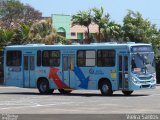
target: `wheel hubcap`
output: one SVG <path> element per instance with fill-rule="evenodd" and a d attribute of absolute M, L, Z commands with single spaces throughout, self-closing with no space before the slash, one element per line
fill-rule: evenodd
<path fill-rule="evenodd" d="M 107 85 L 103 85 L 102 88 L 103 92 L 105 92 L 105 94 L 108 90 L 109 89 Z"/>
<path fill-rule="evenodd" d="M 47 87 L 48 86 L 44 83 L 43 82 L 40 86 L 41 91 L 45 92 Z"/>

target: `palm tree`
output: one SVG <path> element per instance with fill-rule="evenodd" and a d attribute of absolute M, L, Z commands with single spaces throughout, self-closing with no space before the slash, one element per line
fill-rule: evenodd
<path fill-rule="evenodd" d="M 27 25 L 23 23 L 20 23 L 20 25 L 17 29 L 16 28 L 11 40 L 11 44 L 23 44 L 28 43 L 28 38 L 30 29 L 30 25 Z"/>
<path fill-rule="evenodd" d="M 8 44 L 9 44 L 11 39 L 12 39 L 14 32 L 13 30 L 9 29 L 0 29 L 0 48 L 2 48 Z"/>
<path fill-rule="evenodd" d="M 108 23 L 103 30 L 103 34 L 102 34 L 104 39 L 107 41 L 112 41 L 110 40 L 114 39 L 114 41 L 119 42 L 123 42 L 119 40 L 123 38 L 123 33 L 124 35 L 122 28 L 122 26 L 118 24 L 116 24 L 116 23 L 112 21 Z"/>
<path fill-rule="evenodd" d="M 62 44 L 66 43 L 66 39 L 63 37 L 57 34 L 56 30 L 52 28 L 51 19 L 46 19 L 48 20 L 42 20 L 37 22 L 32 25 L 30 29 L 29 36 L 30 43 L 43 43 L 47 44 L 60 43 L 64 43 Z"/>
<path fill-rule="evenodd" d="M 101 30 L 103 27 L 104 29 L 107 23 L 108 25 L 109 19 L 110 14 L 109 16 L 109 14 L 105 15 L 104 14 L 104 10 L 101 6 L 101 9 L 99 9 L 95 7 L 95 8 L 92 9 L 92 10 L 94 13 L 93 22 L 97 24 L 98 26 L 98 32 L 99 30 L 98 38 L 100 43 L 101 35 Z"/>
<path fill-rule="evenodd" d="M 90 36 L 89 25 L 90 25 L 92 21 L 91 10 L 87 10 L 89 11 L 80 11 L 75 15 L 72 16 L 72 25 L 75 26 L 73 25 L 78 25 L 85 26 L 87 29 L 87 38 L 88 42 L 87 40 L 88 44 L 90 41 L 89 40 Z"/>

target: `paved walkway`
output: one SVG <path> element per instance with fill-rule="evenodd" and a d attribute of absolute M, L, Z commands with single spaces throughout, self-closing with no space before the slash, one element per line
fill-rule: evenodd
<path fill-rule="evenodd" d="M 113 93 L 113 96 L 102 96 L 99 90 L 76 90 L 72 92 L 73 93 L 67 95 L 63 95 L 59 94 L 58 90 L 55 90 L 53 94 L 51 95 L 40 95 L 37 89 L 18 88 L 16 87 L 0 87 L 0 114 L 4 113 L 23 114 L 126 114 L 124 113 L 131 114 L 138 114 L 142 113 L 147 114 L 160 114 L 160 107 L 159 103 L 160 97 L 160 86 L 156 86 L 158 87 L 156 89 L 135 91 L 131 96 L 124 96 L 121 91 L 117 91 Z"/>

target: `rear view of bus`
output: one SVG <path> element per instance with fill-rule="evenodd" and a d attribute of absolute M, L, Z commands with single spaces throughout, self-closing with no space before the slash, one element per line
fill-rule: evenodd
<path fill-rule="evenodd" d="M 130 89 L 133 90 L 148 88 L 148 89 L 153 88 L 155 88 L 156 83 L 156 79 L 155 64 L 154 52 L 153 51 L 152 46 L 146 45 L 141 45 L 139 46 L 131 46 L 130 49 L 130 63 L 131 61 L 130 67 L 131 69 L 130 76 L 128 76 L 130 79 Z"/>

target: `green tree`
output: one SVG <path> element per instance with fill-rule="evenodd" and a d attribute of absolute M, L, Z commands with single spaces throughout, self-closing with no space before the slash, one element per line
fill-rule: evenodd
<path fill-rule="evenodd" d="M 125 40 L 129 41 L 138 42 L 151 43 L 153 45 L 155 53 L 156 53 L 156 56 L 160 56 L 158 48 L 160 47 L 160 33 L 154 24 L 153 26 L 150 21 L 146 19 L 145 20 L 139 12 L 134 12 L 130 10 L 129 10 L 127 15 L 124 18 L 124 24 L 123 28 L 124 32 L 124 36 Z"/>
<path fill-rule="evenodd" d="M 9 28 L 13 26 L 14 24 L 15 23 L 16 23 L 19 17 L 19 16 L 24 9 L 24 7 L 22 3 L 21 3 L 17 0 L 6 0 L 3 5 L 4 6 L 0 8 L 0 17 L 3 22 L 3 24 L 1 24 L 7 28 Z"/>
<path fill-rule="evenodd" d="M 95 7 L 92 9 L 94 15 L 93 16 L 93 22 L 98 25 L 98 32 L 99 30 L 98 38 L 100 43 L 101 35 L 101 29 L 104 28 L 105 28 L 105 25 L 106 27 L 109 21 L 109 17 L 110 15 L 109 14 L 105 15 L 104 14 L 104 10 L 102 6 L 101 9 L 99 9 Z"/>
<path fill-rule="evenodd" d="M 18 0 L 6 0 L 4 1 L 3 2 L 3 3 L 0 8 L 0 17 L 1 27 L 6 28 L 13 28 L 13 27 L 15 28 L 19 26 L 19 24 L 23 22 L 23 23 L 27 23 L 27 24 L 31 22 L 33 22 L 37 20 L 40 20 L 42 17 L 42 13 L 41 13 L 30 6 L 29 5 L 25 5 Z"/>
<path fill-rule="evenodd" d="M 11 45 L 25 44 L 32 43 L 42 43 L 49 44 L 60 43 L 65 44 L 67 42 L 65 38 L 57 34 L 57 32 L 53 29 L 51 25 L 51 21 L 49 20 L 41 20 L 41 21 L 28 25 L 30 24 L 21 23 L 18 28 L 12 29 L 0 29 L 0 46 L 1 48 L 6 45 L 10 44 Z"/>
<path fill-rule="evenodd" d="M 14 30 L 10 29 L 0 29 L 0 48 L 2 48 L 7 45 L 11 43 L 10 42 L 14 34 Z"/>
<path fill-rule="evenodd" d="M 49 44 L 60 43 L 64 44 L 66 43 L 66 39 L 63 37 L 57 34 L 56 30 L 52 28 L 51 21 L 51 19 L 46 19 L 48 20 L 42 20 L 35 23 L 31 26 L 29 34 L 29 39 L 30 43 L 42 43 Z"/>
<path fill-rule="evenodd" d="M 19 22 L 22 22 L 26 24 L 34 23 L 35 21 L 43 19 L 42 18 L 42 13 L 37 10 L 36 10 L 32 7 L 30 5 L 26 5 L 23 7 L 25 7 L 22 13 L 21 14 L 22 18 L 21 16 L 21 21 Z"/>
<path fill-rule="evenodd" d="M 23 44 L 28 43 L 29 36 L 30 26 L 31 25 L 27 25 L 23 23 L 22 22 L 18 28 L 13 31 L 15 31 L 13 35 L 11 40 L 11 44 Z"/>
<path fill-rule="evenodd" d="M 160 51 L 159 53 L 160 45 L 160 33 L 158 29 L 157 29 L 155 25 L 154 24 L 151 28 L 150 34 L 152 35 L 149 37 L 150 41 L 151 45 L 152 44 L 156 57 L 158 61 L 160 61 L 159 57 L 160 59 Z"/>
<path fill-rule="evenodd" d="M 125 40 L 127 41 L 142 42 L 150 42 L 150 36 L 152 36 L 152 26 L 149 20 L 143 18 L 141 14 L 138 12 L 134 12 L 130 10 L 129 10 L 127 15 L 124 18 L 123 23 L 124 21 L 123 29 L 125 34 L 124 35 Z"/>
<path fill-rule="evenodd" d="M 91 24 L 92 20 L 91 10 L 87 10 L 89 11 L 80 11 L 75 15 L 72 16 L 72 25 L 75 26 L 73 25 L 78 25 L 85 26 L 87 29 L 87 43 L 90 43 L 89 39 L 90 41 L 90 34 L 89 25 Z"/>
<path fill-rule="evenodd" d="M 112 41 L 117 42 L 122 42 L 123 41 L 123 37 L 124 33 L 122 29 L 122 26 L 112 21 L 110 22 L 107 23 L 109 24 L 106 24 L 105 28 L 104 28 L 102 33 L 104 41 L 110 41 L 108 42 Z"/>
<path fill-rule="evenodd" d="M 125 35 L 124 34 L 125 40 L 129 41 L 140 42 L 148 43 L 152 44 L 155 54 L 156 60 L 156 65 L 157 79 L 160 79 L 160 72 L 159 68 L 160 64 L 160 54 L 159 50 L 160 46 L 160 30 L 159 32 L 155 25 L 152 25 L 150 21 L 146 19 L 145 20 L 139 12 L 134 12 L 130 10 L 129 12 L 128 10 L 128 14 L 124 17 L 124 25 L 123 27 Z"/>

